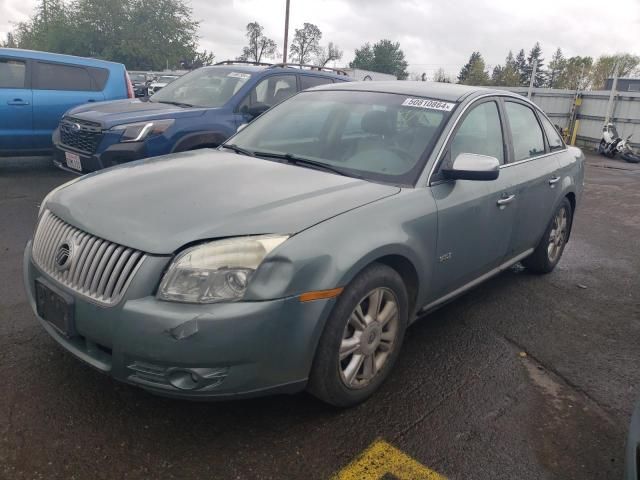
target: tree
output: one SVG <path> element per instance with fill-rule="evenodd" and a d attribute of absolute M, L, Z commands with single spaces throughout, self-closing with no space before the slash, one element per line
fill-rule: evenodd
<path fill-rule="evenodd" d="M 537 41 L 530 51 L 527 60 L 526 66 L 524 70 L 525 74 L 523 81 L 524 85 L 530 85 L 534 62 L 536 65 L 536 70 L 533 87 L 541 87 L 545 85 L 546 77 L 544 69 L 544 60 L 542 57 L 542 51 L 539 42 Z"/>
<path fill-rule="evenodd" d="M 560 48 L 557 48 L 556 52 L 553 55 L 551 60 L 549 64 L 547 86 L 550 88 L 558 88 L 559 80 L 566 66 L 566 61 Z"/>
<path fill-rule="evenodd" d="M 379 41 L 372 46 L 368 43 L 355 51 L 355 58 L 350 64 L 350 68 L 358 68 L 375 72 L 391 74 L 395 76 L 400 80 L 404 80 L 410 75 L 407 70 L 408 64 L 398 42 L 394 42 L 384 39 Z"/>
<path fill-rule="evenodd" d="M 441 83 L 452 83 L 450 76 L 445 72 L 443 68 L 438 68 L 434 74 L 434 76 L 433 81 Z"/>
<path fill-rule="evenodd" d="M 607 79 L 615 76 L 617 65 L 617 73 L 619 77 L 623 77 L 632 73 L 640 64 L 640 56 L 627 53 L 620 53 L 612 55 L 603 55 L 599 57 L 593 66 L 590 77 L 591 89 L 604 89 Z"/>
<path fill-rule="evenodd" d="M 468 62 L 462 68 L 458 76 L 459 83 L 469 85 L 480 86 L 489 84 L 489 76 L 486 70 L 485 62 L 480 52 L 477 51 L 472 53 Z"/>
<path fill-rule="evenodd" d="M 302 29 L 295 29 L 295 34 L 292 42 L 290 46 L 290 59 L 296 63 L 301 64 L 306 64 L 310 62 L 313 55 L 318 55 L 320 51 L 319 41 L 322 39 L 322 33 L 316 25 L 305 22 Z"/>
<path fill-rule="evenodd" d="M 6 40 L 2 42 L 0 42 L 0 47 L 9 48 L 17 48 L 17 44 L 15 40 L 14 36 L 10 31 L 7 35 Z"/>
<path fill-rule="evenodd" d="M 318 55 L 317 53 L 316 65 L 323 67 L 327 65 L 329 62 L 339 60 L 343 57 L 343 51 L 339 49 L 338 45 L 334 44 L 333 42 L 329 42 L 328 47 L 320 47 Z"/>
<path fill-rule="evenodd" d="M 567 59 L 566 58 L 564 67 L 559 76 L 556 84 L 557 88 L 575 90 L 582 90 L 586 89 L 589 83 L 590 74 L 593 62 L 592 57 L 585 57 L 575 56 Z"/>
<path fill-rule="evenodd" d="M 243 60 L 247 60 L 256 62 L 260 62 L 263 57 L 271 58 L 276 54 L 277 45 L 274 41 L 263 34 L 263 28 L 257 21 L 247 24 L 246 29 L 246 36 L 248 40 L 248 45 L 243 48 L 243 52 L 239 59 Z"/>
<path fill-rule="evenodd" d="M 176 68 L 182 64 L 209 61 L 211 53 L 198 53 L 197 46 L 199 22 L 192 20 L 192 11 L 185 0 L 41 0 L 29 21 L 18 24 L 12 33 L 18 47 L 106 59 L 123 63 L 130 69 L 150 69 L 159 70 L 168 67 Z"/>
<path fill-rule="evenodd" d="M 525 53 L 524 49 L 521 49 L 515 59 L 515 67 L 517 72 L 519 76 L 519 85 L 528 85 L 527 76 L 527 65 Z"/>

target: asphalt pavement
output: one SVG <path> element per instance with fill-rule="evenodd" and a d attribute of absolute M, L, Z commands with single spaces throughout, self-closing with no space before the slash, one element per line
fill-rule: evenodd
<path fill-rule="evenodd" d="M 21 267 L 23 248 L 34 229 L 38 203 L 50 189 L 72 177 L 52 167 L 49 159 L 0 159 L 0 476 L 7 479 L 327 479 L 341 471 L 371 445 L 382 440 L 425 467 L 449 479 L 621 479 L 625 435 L 632 408 L 640 393 L 640 167 L 590 156 L 584 199 L 577 212 L 572 237 L 555 272 L 538 277 L 517 266 L 418 322 L 410 329 L 394 374 L 373 399 L 351 410 L 335 410 L 305 394 L 220 403 L 198 403 L 160 398 L 130 386 L 119 384 L 79 362 L 50 339 L 34 318 L 23 292 Z"/>

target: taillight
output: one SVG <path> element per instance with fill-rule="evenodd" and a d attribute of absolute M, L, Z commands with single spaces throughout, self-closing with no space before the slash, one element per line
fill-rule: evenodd
<path fill-rule="evenodd" d="M 132 82 L 131 81 L 127 71 L 125 69 L 125 83 L 127 87 L 127 94 L 128 98 L 135 98 Z"/>

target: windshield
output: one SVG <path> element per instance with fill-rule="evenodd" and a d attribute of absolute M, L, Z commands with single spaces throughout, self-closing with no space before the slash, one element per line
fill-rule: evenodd
<path fill-rule="evenodd" d="M 217 68 L 201 68 L 175 80 L 151 97 L 152 102 L 172 102 L 204 107 L 218 107 L 223 105 L 244 85 L 251 75 L 246 73 Z"/>
<path fill-rule="evenodd" d="M 132 81 L 145 82 L 146 80 L 146 76 L 143 74 L 130 74 L 130 78 Z"/>
<path fill-rule="evenodd" d="M 455 104 L 429 99 L 410 97 L 395 94 L 352 91 L 312 91 L 299 94 L 268 111 L 232 138 L 228 143 L 258 154 L 287 154 L 319 162 L 353 176 L 390 183 L 410 185 L 414 184 L 424 165 L 425 153 L 430 152 Z"/>

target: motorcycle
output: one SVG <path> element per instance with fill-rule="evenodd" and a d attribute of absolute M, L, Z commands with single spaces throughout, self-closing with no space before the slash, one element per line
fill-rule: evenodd
<path fill-rule="evenodd" d="M 598 146 L 598 152 L 610 158 L 614 158 L 618 153 L 622 159 L 630 163 L 640 163 L 640 155 L 635 153 L 629 143 L 632 136 L 631 134 L 625 139 L 621 138 L 618 133 L 616 128 L 612 123 L 608 123 L 603 128 L 603 136 Z"/>

